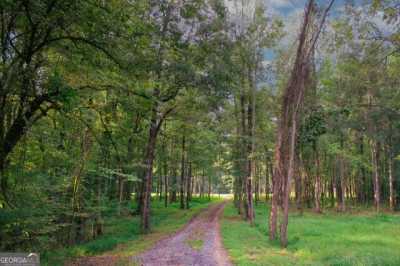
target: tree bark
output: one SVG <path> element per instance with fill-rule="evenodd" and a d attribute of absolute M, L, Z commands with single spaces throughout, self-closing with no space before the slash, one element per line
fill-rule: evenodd
<path fill-rule="evenodd" d="M 388 164 L 389 186 L 389 207 L 391 211 L 394 211 L 395 209 L 395 199 L 394 188 L 393 169 L 393 155 L 391 149 L 391 147 L 389 147 Z"/>
<path fill-rule="evenodd" d="M 270 169 L 270 167 L 269 159 L 266 155 L 265 168 L 265 199 L 266 203 L 269 199 L 270 187 Z"/>
<path fill-rule="evenodd" d="M 297 209 L 302 215 L 303 211 L 302 200 L 303 196 L 302 189 L 302 181 L 301 164 L 302 166 L 301 159 L 298 151 L 296 154 L 296 160 L 295 164 L 296 164 L 295 184 L 295 188 L 296 204 Z"/>
<path fill-rule="evenodd" d="M 314 143 L 315 164 L 316 168 L 315 185 L 315 212 L 317 213 L 321 213 L 321 198 L 322 188 L 320 172 L 320 161 L 319 154 L 318 150 L 317 143 Z"/>
<path fill-rule="evenodd" d="M 185 198 L 184 194 L 185 178 L 185 135 L 183 135 L 182 138 L 182 144 L 181 163 L 181 171 L 180 190 L 180 208 L 183 209 L 185 208 L 185 204 L 184 199 Z"/>
<path fill-rule="evenodd" d="M 168 168 L 166 160 L 164 163 L 164 204 L 166 208 L 168 205 L 168 190 L 169 192 L 168 183 Z"/>
<path fill-rule="evenodd" d="M 176 202 L 177 200 L 177 193 L 176 189 L 177 185 L 177 170 L 175 167 L 172 171 L 172 183 L 170 195 L 170 202 Z"/>
<path fill-rule="evenodd" d="M 143 233 L 148 233 L 150 230 L 150 204 L 152 188 L 153 165 L 156 142 L 158 130 L 157 119 L 157 107 L 153 108 L 151 123 L 150 125 L 148 143 L 146 149 L 146 173 L 144 181 L 144 191 L 142 199 L 143 203 L 142 204 L 142 210 L 141 225 Z"/>
<path fill-rule="evenodd" d="M 274 192 L 270 217 L 270 239 L 275 239 L 276 235 L 277 213 L 277 198 L 279 194 L 279 190 L 282 189 L 282 205 L 283 215 L 280 230 L 281 247 L 286 247 L 288 243 L 287 231 L 290 193 L 290 187 L 294 172 L 294 165 L 297 129 L 298 129 L 298 115 L 304 99 L 305 90 L 310 77 L 310 57 L 313 52 L 327 14 L 333 3 L 333 0 L 330 3 L 322 16 L 319 27 L 314 29 L 315 24 L 313 20 L 318 16 L 314 16 L 316 10 L 314 0 L 309 0 L 305 12 L 303 24 L 300 33 L 295 62 L 287 85 L 283 95 L 283 101 L 281 107 L 281 112 L 279 121 L 275 154 L 276 155 L 274 177 L 274 187 L 280 179 L 281 188 L 274 188 Z"/>
<path fill-rule="evenodd" d="M 211 177 L 209 174 L 208 179 L 208 199 L 210 202 L 211 198 Z"/>
<path fill-rule="evenodd" d="M 374 196 L 374 203 L 376 211 L 379 212 L 380 210 L 380 180 L 378 164 L 379 160 L 379 143 L 375 141 L 373 141 L 371 147 L 372 145 L 372 156 L 373 172 L 373 176 Z"/>
<path fill-rule="evenodd" d="M 189 209 L 190 206 L 189 201 L 190 203 L 191 189 L 191 182 L 192 168 L 192 164 L 193 163 L 189 162 L 188 172 L 186 184 L 187 185 L 186 190 L 186 201 L 185 208 L 188 209 Z"/>
<path fill-rule="evenodd" d="M 254 140 L 255 124 L 254 118 L 255 112 L 254 107 L 255 109 L 255 89 L 253 85 L 251 85 L 252 94 L 249 98 L 250 100 L 248 105 L 247 116 L 248 125 L 247 132 L 247 163 L 246 180 L 247 212 L 246 218 L 250 221 L 250 225 L 254 225 L 254 220 L 255 216 L 253 202 L 253 189 L 254 169 L 254 165 L 255 161 L 254 160 L 255 142 Z M 251 82 L 252 80 L 251 73 L 249 79 Z"/>
<path fill-rule="evenodd" d="M 157 101 L 153 105 L 150 123 L 149 135 L 146 150 L 146 156 L 145 154 L 146 162 L 146 172 L 144 181 L 142 203 L 141 229 L 142 229 L 143 233 L 148 233 L 150 230 L 150 204 L 152 188 L 153 166 L 154 161 L 156 144 L 158 133 L 162 124 L 164 120 L 167 116 L 174 108 L 169 109 L 160 115 L 158 110 L 159 108 Z M 160 95 L 160 92 L 158 88 L 156 88 L 153 94 L 157 99 Z"/>

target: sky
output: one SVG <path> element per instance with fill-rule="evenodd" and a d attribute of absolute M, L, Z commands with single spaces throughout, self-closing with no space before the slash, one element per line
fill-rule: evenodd
<path fill-rule="evenodd" d="M 268 9 L 273 12 L 282 16 L 289 17 L 299 13 L 303 11 L 307 0 L 262 0 L 264 1 L 267 8 Z M 344 4 L 345 0 L 335 0 L 333 8 L 333 11 L 340 9 Z M 316 2 L 320 5 L 327 5 L 329 1 L 327 0 L 317 0 Z M 359 0 L 357 1 L 354 2 L 360 2 Z"/>
<path fill-rule="evenodd" d="M 267 14 L 274 16 L 278 16 L 284 21 L 286 36 L 282 39 L 281 44 L 284 47 L 292 44 L 294 39 L 297 37 L 298 32 L 304 12 L 305 6 L 308 0 L 260 0 L 263 1 L 267 10 Z M 381 32 L 385 35 L 391 35 L 395 29 L 395 25 L 388 25 L 383 19 L 383 13 L 378 11 L 377 15 L 372 18 L 372 20 Z M 342 13 L 346 0 L 335 0 L 334 4 L 330 12 L 330 18 L 339 17 Z M 355 6 L 361 9 L 366 9 L 370 8 L 364 3 L 363 5 L 364 0 L 353 0 Z M 265 59 L 271 61 L 274 57 L 274 52 L 266 50 Z M 321 6 L 328 5 L 329 0 L 315 0 Z"/>
<path fill-rule="evenodd" d="M 235 10 L 234 6 L 234 2 L 239 3 L 243 1 L 244 4 L 249 6 L 250 11 L 252 8 L 251 3 L 258 1 L 262 1 L 266 9 L 267 17 L 278 17 L 283 20 L 285 36 L 280 41 L 279 46 L 284 48 L 292 45 L 297 37 L 304 13 L 304 9 L 308 0 L 234 0 L 224 0 L 229 10 Z M 334 4 L 330 12 L 328 20 L 340 16 L 342 13 L 346 0 L 335 0 Z M 391 31 L 389 26 L 383 21 L 382 14 L 373 18 L 373 20 L 380 30 L 385 33 Z M 264 55 L 264 64 L 269 64 L 275 57 L 274 51 L 270 49 L 266 49 Z M 368 8 L 364 3 L 363 5 L 364 0 L 352 0 L 357 7 L 361 9 L 364 8 Z M 330 0 L 315 0 L 321 7 L 329 5 Z"/>
<path fill-rule="evenodd" d="M 293 41 L 296 36 L 301 25 L 301 21 L 303 17 L 305 7 L 308 0 L 263 0 L 266 8 L 266 12 L 270 15 L 274 16 L 278 16 L 283 20 L 285 27 L 286 36 L 281 41 L 281 45 L 286 46 L 290 45 Z M 336 15 L 344 5 L 345 0 L 335 0 L 334 4 L 331 10 L 331 14 Z M 265 54 L 266 60 L 272 60 L 274 57 L 274 53 L 268 49 Z M 326 5 L 330 2 L 327 0 L 316 0 L 317 3 L 322 6 Z"/>

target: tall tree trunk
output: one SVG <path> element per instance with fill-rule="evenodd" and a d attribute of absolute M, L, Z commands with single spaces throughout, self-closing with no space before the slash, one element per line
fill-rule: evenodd
<path fill-rule="evenodd" d="M 247 152 L 246 130 L 246 123 L 245 96 L 242 88 L 240 99 L 240 119 L 241 117 L 240 124 L 240 152 L 239 156 L 240 166 L 240 180 L 239 185 L 240 183 L 239 192 L 239 213 L 242 213 L 245 218 L 247 217 L 248 213 L 247 197 L 245 198 L 247 187 L 247 160 L 246 156 Z"/>
<path fill-rule="evenodd" d="M 94 222 L 94 229 L 92 234 L 92 238 L 94 239 L 99 236 L 103 234 L 103 221 L 101 215 L 101 178 L 99 177 L 97 177 L 96 182 L 97 187 L 96 204 L 98 208 L 98 212 L 97 210 L 95 215 Z"/>
<path fill-rule="evenodd" d="M 185 135 L 183 135 L 182 138 L 182 145 L 181 164 L 181 173 L 180 192 L 180 208 L 183 209 L 185 208 L 184 198 L 185 198 L 184 194 L 185 178 Z"/>
<path fill-rule="evenodd" d="M 200 198 L 203 198 L 204 197 L 205 187 L 205 172 L 203 168 L 201 179 L 201 183 L 200 194 Z"/>
<path fill-rule="evenodd" d="M 150 230 L 150 204 L 152 188 L 153 165 L 157 134 L 157 115 L 156 111 L 153 111 L 153 116 L 151 122 L 148 143 L 146 149 L 146 172 L 144 182 L 144 189 L 142 199 L 142 207 L 141 228 L 144 233 L 148 233 Z"/>
<path fill-rule="evenodd" d="M 346 190 L 345 179 L 344 172 L 345 174 L 344 167 L 344 160 L 342 156 L 343 155 L 339 155 L 337 160 L 338 164 L 337 178 L 336 189 L 337 205 L 338 211 L 343 212 L 346 210 L 346 205 L 345 198 Z"/>
<path fill-rule="evenodd" d="M 270 168 L 270 164 L 269 159 L 266 155 L 265 168 L 265 201 L 267 202 L 269 200 L 270 186 Z"/>
<path fill-rule="evenodd" d="M 283 217 L 280 229 L 280 238 L 282 247 L 286 247 L 288 243 L 287 231 L 288 223 L 289 204 L 291 179 L 292 179 L 294 171 L 294 166 L 295 148 L 297 129 L 297 112 L 293 112 L 292 119 L 292 126 L 290 136 L 290 141 L 289 148 L 290 146 L 289 155 L 289 162 L 286 179 L 285 177 L 282 182 L 283 192 Z"/>
<path fill-rule="evenodd" d="M 380 210 L 380 181 L 378 164 L 379 162 L 379 143 L 376 141 L 372 141 L 372 156 L 373 172 L 373 176 L 374 196 L 374 204 L 377 212 L 381 211 Z"/>
<path fill-rule="evenodd" d="M 160 167 L 159 173 L 157 179 L 157 190 L 158 200 L 161 201 L 162 201 L 162 188 L 163 184 L 162 179 L 162 172 Z"/>
<path fill-rule="evenodd" d="M 147 144 L 145 157 L 146 161 L 145 175 L 143 191 L 142 204 L 143 206 L 141 214 L 141 228 L 144 233 L 148 233 L 150 230 L 150 205 L 152 188 L 153 166 L 154 161 L 156 144 L 158 133 L 163 122 L 166 117 L 174 108 L 171 108 L 160 115 L 158 110 L 159 108 L 157 101 L 153 105 L 150 123 L 149 135 Z M 153 94 L 157 99 L 160 95 L 160 92 L 158 88 L 156 88 Z"/>
<path fill-rule="evenodd" d="M 315 184 L 315 212 L 320 213 L 321 213 L 321 198 L 322 188 L 320 172 L 320 161 L 318 149 L 316 141 L 314 144 L 315 164 L 316 169 Z"/>
<path fill-rule="evenodd" d="M 191 182 L 192 168 L 192 164 L 193 163 L 189 162 L 187 179 L 186 184 L 187 185 L 186 190 L 186 203 L 185 205 L 186 209 L 189 209 L 190 206 L 189 206 L 191 190 Z"/>
<path fill-rule="evenodd" d="M 118 192 L 119 193 L 118 200 L 118 215 L 121 215 L 123 199 L 124 199 L 124 185 L 125 181 L 123 177 L 119 176 L 118 179 L 118 187 L 119 185 Z"/>
<path fill-rule="evenodd" d="M 247 208 L 247 213 L 246 217 L 249 221 L 251 225 L 254 225 L 254 220 L 255 216 L 253 198 L 253 183 L 255 168 L 254 166 L 255 162 L 254 158 L 255 144 L 254 138 L 255 126 L 255 120 L 254 122 L 255 114 L 255 89 L 253 85 L 251 74 L 249 74 L 249 79 L 251 84 L 251 88 L 252 94 L 249 98 L 248 110 L 247 117 L 248 125 L 246 137 L 248 137 L 246 142 L 247 142 L 247 160 L 246 183 Z"/>
<path fill-rule="evenodd" d="M 359 188 L 358 187 L 359 193 L 359 201 L 363 203 L 365 203 L 367 202 L 367 198 L 366 194 L 367 194 L 368 185 L 365 167 L 362 165 L 361 164 L 359 173 L 360 175 L 359 179 L 361 180 L 360 184 L 358 184 Z M 359 152 L 361 157 L 365 156 L 364 155 L 364 137 L 363 132 L 359 132 L 358 142 Z"/>
<path fill-rule="evenodd" d="M 283 95 L 283 100 L 281 108 L 281 114 L 278 126 L 277 140 L 276 145 L 276 155 L 274 177 L 274 187 L 279 179 L 281 180 L 280 184 L 282 188 L 282 206 L 283 212 L 280 233 L 281 246 L 286 247 L 288 243 L 287 230 L 288 222 L 289 200 L 291 191 L 290 187 L 294 172 L 294 165 L 296 142 L 296 138 L 298 126 L 298 115 L 304 99 L 305 90 L 310 77 L 310 57 L 314 49 L 326 17 L 329 10 L 332 6 L 333 0 L 329 4 L 325 11 L 321 17 L 320 25 L 315 29 L 315 22 L 312 20 L 318 18 L 315 15 L 316 7 L 313 0 L 309 0 L 305 12 L 303 24 L 300 32 L 298 45 L 295 62 L 287 85 Z M 274 188 L 274 192 L 270 217 L 270 238 L 273 239 L 276 237 L 277 211 L 277 198 L 280 189 Z"/>
<path fill-rule="evenodd" d="M 177 200 L 177 189 L 176 191 L 177 185 L 177 169 L 174 167 L 172 170 L 172 174 L 171 176 L 172 180 L 170 196 L 170 202 L 176 202 Z"/>
<path fill-rule="evenodd" d="M 209 174 L 208 179 L 208 199 L 210 202 L 211 198 L 211 177 Z"/>
<path fill-rule="evenodd" d="M 169 189 L 168 184 L 168 168 L 166 160 L 164 163 L 164 168 L 163 166 L 164 170 L 164 204 L 166 208 L 168 205 L 168 193 Z"/>
<path fill-rule="evenodd" d="M 300 156 L 299 152 L 296 152 L 296 159 L 295 163 L 296 165 L 295 184 L 295 190 L 296 204 L 297 210 L 299 210 L 301 214 L 303 213 L 303 209 L 302 200 L 303 196 L 302 189 L 302 178 L 301 165 L 302 165 Z"/>
<path fill-rule="evenodd" d="M 277 165 L 276 165 L 274 173 L 272 177 L 272 194 L 271 207 L 269 221 L 269 239 L 271 240 L 275 240 L 277 235 L 277 226 L 278 210 L 278 206 L 280 194 L 281 186 L 281 178 L 275 171 L 279 171 Z M 280 146 L 277 145 L 275 151 L 275 161 L 279 160 L 280 152 Z M 281 137 L 279 133 L 278 135 L 278 143 L 280 143 L 280 139 Z"/>
<path fill-rule="evenodd" d="M 389 184 L 389 206 L 390 210 L 394 211 L 395 207 L 395 197 L 394 188 L 393 169 L 393 156 L 392 151 L 390 146 L 388 149 L 388 166 Z"/>
<path fill-rule="evenodd" d="M 257 205 L 260 199 L 260 185 L 259 170 L 257 166 L 256 165 L 255 172 L 255 181 L 254 190 L 255 204 Z"/>

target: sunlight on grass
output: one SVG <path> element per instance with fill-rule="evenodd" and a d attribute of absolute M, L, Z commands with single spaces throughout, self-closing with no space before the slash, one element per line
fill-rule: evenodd
<path fill-rule="evenodd" d="M 295 213 L 291 214 L 289 228 L 289 248 L 281 249 L 278 241 L 270 242 L 268 238 L 268 211 L 265 204 L 259 204 L 256 208 L 256 225 L 252 228 L 238 216 L 232 204 L 227 204 L 221 224 L 223 242 L 233 262 L 237 265 L 400 265 L 400 215 L 380 214 L 365 212 L 358 214 L 339 214 L 335 212 L 327 212 L 321 215 L 307 212 L 301 215 Z"/>

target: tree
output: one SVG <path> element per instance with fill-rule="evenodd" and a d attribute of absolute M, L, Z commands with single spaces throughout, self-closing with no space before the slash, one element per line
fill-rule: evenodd
<path fill-rule="evenodd" d="M 311 68 L 310 63 L 310 59 L 312 55 L 322 27 L 325 22 L 326 16 L 334 1 L 331 1 L 323 13 L 321 21 L 316 30 L 311 30 L 314 24 L 313 20 L 316 11 L 314 1 L 310 0 L 307 5 L 305 12 L 303 24 L 300 32 L 298 45 L 293 69 L 286 88 L 284 92 L 280 119 L 278 129 L 275 156 L 274 187 L 271 211 L 270 216 L 270 240 L 276 239 L 277 214 L 279 191 L 284 191 L 281 195 L 283 213 L 283 217 L 280 229 L 281 246 L 286 247 L 288 243 L 287 234 L 289 203 L 290 187 L 291 180 L 294 173 L 294 160 L 295 154 L 296 138 L 298 127 L 298 117 L 301 106 L 303 102 L 306 86 L 309 81 Z"/>

